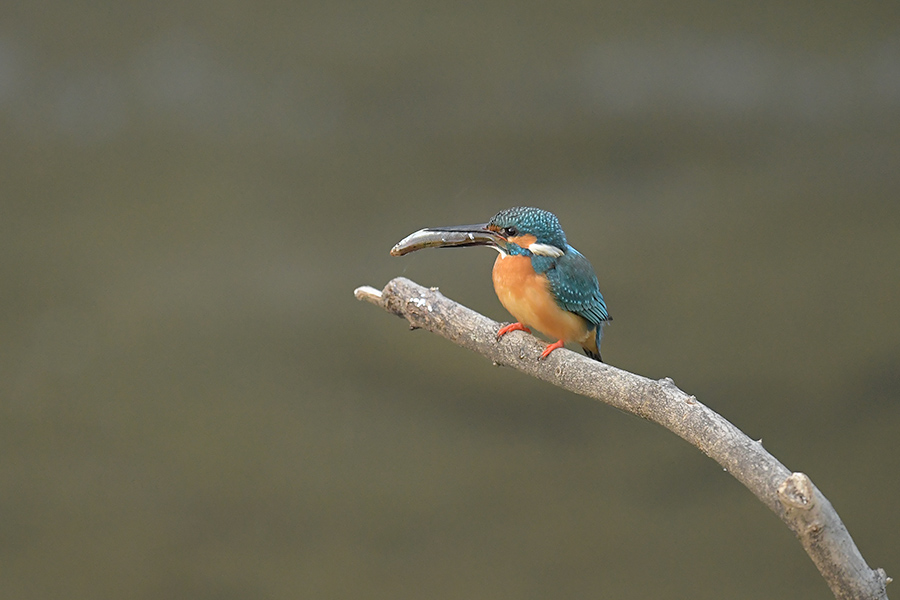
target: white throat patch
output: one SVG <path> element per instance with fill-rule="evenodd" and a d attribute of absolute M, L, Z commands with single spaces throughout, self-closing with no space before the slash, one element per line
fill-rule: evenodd
<path fill-rule="evenodd" d="M 536 255 L 557 258 L 564 254 L 563 250 L 553 245 L 536 243 L 533 243 L 528 246 L 528 250 Z"/>

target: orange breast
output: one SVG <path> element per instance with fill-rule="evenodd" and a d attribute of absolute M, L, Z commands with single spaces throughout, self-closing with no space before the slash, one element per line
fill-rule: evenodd
<path fill-rule="evenodd" d="M 564 310 L 557 305 L 550 291 L 547 278 L 534 272 L 530 258 L 523 256 L 505 256 L 500 254 L 495 262 L 492 275 L 495 292 L 503 305 L 513 316 L 516 320 L 553 338 L 593 346 L 592 328 L 584 318 Z"/>

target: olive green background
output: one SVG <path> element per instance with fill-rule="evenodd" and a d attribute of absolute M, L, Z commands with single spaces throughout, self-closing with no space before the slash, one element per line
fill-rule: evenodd
<path fill-rule="evenodd" d="M 0 14 L 0 597 L 20 599 L 335 599 L 828 598 L 829 590 L 786 526 L 717 465 L 664 429 L 502 368 L 352 298 L 353 288 L 406 275 L 501 321 L 508 318 L 490 288 L 491 251 L 484 249 L 424 251 L 397 260 L 387 254 L 394 242 L 421 226 L 480 222 L 509 205 L 536 205 L 558 214 L 572 244 L 593 261 L 613 318 L 602 349 L 608 363 L 652 378 L 669 377 L 764 445 L 791 469 L 807 472 L 838 510 L 868 562 L 900 577 L 900 368 L 900 4 L 892 2 L 353 2 L 8 2 Z"/>

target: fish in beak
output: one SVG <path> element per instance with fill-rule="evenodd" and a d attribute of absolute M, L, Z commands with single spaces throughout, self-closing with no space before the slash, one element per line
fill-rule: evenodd
<path fill-rule="evenodd" d="M 422 229 L 411 234 L 396 244 L 389 253 L 393 256 L 401 256 L 420 249 L 436 247 L 453 247 L 486 246 L 492 247 L 500 251 L 505 251 L 507 244 L 506 238 L 497 232 L 488 228 L 488 223 L 474 225 L 437 227 Z"/>

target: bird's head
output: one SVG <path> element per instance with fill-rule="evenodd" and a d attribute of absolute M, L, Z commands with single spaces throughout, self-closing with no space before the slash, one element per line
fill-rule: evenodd
<path fill-rule="evenodd" d="M 531 207 L 515 207 L 498 212 L 487 224 L 487 229 L 496 233 L 503 237 L 508 244 L 512 243 L 537 255 L 557 257 L 563 254 L 567 246 L 567 240 L 556 216 L 548 211 Z"/>

